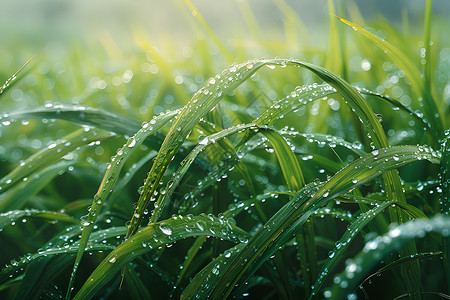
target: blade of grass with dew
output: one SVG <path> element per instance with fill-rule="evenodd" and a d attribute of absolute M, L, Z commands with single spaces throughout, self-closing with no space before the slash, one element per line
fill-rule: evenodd
<path fill-rule="evenodd" d="M 341 21 L 359 32 L 383 50 L 400 69 L 404 71 L 405 75 L 411 83 L 412 86 L 418 95 L 422 97 L 425 102 L 424 108 L 424 112 L 428 121 L 432 124 L 432 129 L 438 137 L 441 137 L 444 130 L 442 119 L 444 115 L 439 108 L 430 90 L 428 90 L 419 71 L 412 61 L 397 48 L 389 43 L 381 39 L 359 26 L 347 20 L 337 17 Z M 437 113 L 439 117 L 435 117 Z"/>
<path fill-rule="evenodd" d="M 5 192 L 0 195 L 0 211 L 5 212 L 13 210 L 21 209 L 27 201 L 28 201 L 36 194 L 52 181 L 58 175 L 68 169 L 69 166 L 73 165 L 76 161 L 61 161 L 39 170 L 23 181 L 23 180 L 16 184 Z"/>
<path fill-rule="evenodd" d="M 304 178 L 299 165 L 297 159 L 291 149 L 287 144 L 285 140 L 282 135 L 275 131 L 264 130 L 260 132 L 270 141 L 271 145 L 274 149 L 277 158 L 281 168 L 282 173 L 287 184 L 289 189 L 292 191 L 297 191 L 301 189 L 305 184 Z"/>
<path fill-rule="evenodd" d="M 420 123 L 424 125 L 424 129 L 425 131 L 430 128 L 432 128 L 432 126 L 430 122 L 425 118 L 424 119 L 423 113 L 418 110 L 414 111 L 406 106 L 405 106 L 399 101 L 386 95 L 382 95 L 378 93 L 365 89 L 357 88 L 358 90 L 361 94 L 373 96 L 377 98 L 387 102 L 393 105 L 392 109 L 397 110 L 401 110 L 400 109 L 406 112 L 416 120 Z M 437 139 L 436 133 L 432 129 L 431 131 L 427 131 L 431 134 Z"/>
<path fill-rule="evenodd" d="M 11 263 L 2 268 L 2 272 L 0 274 L 0 282 L 4 282 L 10 278 L 17 275 L 18 271 L 22 270 L 32 261 L 55 255 L 68 254 L 73 254 L 77 253 L 79 246 L 79 241 L 76 241 L 71 244 L 67 243 L 67 240 L 61 238 L 59 235 L 41 248 L 35 253 L 24 256 L 20 259 L 11 261 Z M 117 236 L 124 236 L 126 232 L 126 227 L 122 226 L 123 227 L 114 227 L 94 232 L 91 236 L 87 247 L 87 251 L 109 251 L 117 247 Z M 76 239 L 75 236 L 79 236 L 80 231 L 78 226 L 69 231 L 65 231 L 65 237 L 72 239 Z M 107 243 L 104 242 L 106 239 Z"/>
<path fill-rule="evenodd" d="M 245 124 L 243 125 L 239 125 L 225 129 L 219 132 L 203 138 L 181 163 L 179 168 L 175 171 L 172 177 L 168 182 L 165 189 L 163 189 L 164 192 L 160 193 L 158 198 L 156 202 L 155 209 L 152 215 L 151 222 L 154 222 L 158 220 L 167 206 L 170 202 L 170 198 L 173 193 L 181 181 L 183 177 L 187 172 L 194 160 L 198 155 L 201 152 L 208 146 L 215 143 L 220 140 L 230 135 L 249 129 L 253 130 L 259 128 L 254 124 Z"/>
<path fill-rule="evenodd" d="M 66 222 L 75 224 L 79 223 L 79 220 L 72 217 L 64 213 L 58 212 L 49 211 L 33 209 L 27 209 L 23 210 L 11 210 L 5 213 L 0 213 L 0 229 L 1 229 L 9 225 L 19 219 L 34 218 L 40 218 L 48 220 Z"/>
<path fill-rule="evenodd" d="M 101 263 L 93 272 L 73 299 L 89 299 L 93 297 L 98 289 L 108 283 L 121 269 L 126 263 L 143 254 L 155 248 L 165 245 L 171 244 L 179 240 L 194 236 L 203 235 L 213 236 L 232 241 L 237 243 L 248 239 L 249 234 L 237 227 L 231 221 L 208 215 L 202 215 L 198 216 L 178 216 L 156 223 L 152 223 L 135 234 L 113 250 Z"/>
<path fill-rule="evenodd" d="M 378 262 L 389 253 L 393 251 L 398 250 L 413 240 L 423 238 L 427 233 L 432 232 L 441 233 L 448 236 L 448 231 L 450 227 L 450 219 L 448 216 L 438 215 L 429 220 L 417 219 L 391 228 L 389 232 L 366 243 L 363 249 L 352 259 L 346 262 L 345 271 L 334 277 L 333 281 L 338 282 L 330 288 L 324 291 L 324 298 L 342 299 L 351 295 L 360 283 Z"/>
<path fill-rule="evenodd" d="M 440 170 L 441 182 L 441 186 L 442 192 L 440 201 L 441 203 L 441 214 L 445 216 L 449 216 L 450 214 L 450 153 L 450 130 L 446 130 L 444 136 L 445 136 L 442 142 L 441 150 L 442 156 Z M 448 289 L 450 290 L 450 235 L 448 234 L 442 236 L 444 271 L 446 276 L 447 284 Z"/>
<path fill-rule="evenodd" d="M 58 255 L 59 256 L 47 257 L 32 261 L 27 266 L 26 270 L 14 299 L 40 299 L 39 295 L 43 294 L 43 290 L 47 288 L 48 284 L 56 279 L 70 262 L 71 258 L 70 256 Z"/>
<path fill-rule="evenodd" d="M 375 148 L 384 148 L 389 146 L 384 132 L 372 109 L 362 96 L 351 86 L 341 78 L 329 71 L 321 67 L 306 63 L 292 60 L 282 61 L 276 63 L 297 65 L 308 69 L 313 72 L 336 89 L 355 113 L 363 124 L 366 129 L 368 135 L 372 141 Z M 399 175 L 397 170 L 391 170 L 382 174 L 386 192 L 388 198 L 401 202 L 406 202 Z M 418 295 L 420 287 L 420 268 L 418 263 L 414 261 L 414 264 L 402 266 L 402 273 L 405 278 L 408 288 L 414 295 Z M 397 207 L 389 209 L 391 221 L 402 223 L 406 217 Z M 411 255 L 416 253 L 416 249 L 415 244 L 411 244 L 402 251 L 401 255 Z"/>
<path fill-rule="evenodd" d="M 416 161 L 425 159 L 435 163 L 439 163 L 439 154 L 431 149 L 420 146 L 394 146 L 377 150 L 349 164 L 325 183 L 318 185 L 314 184 L 305 186 L 292 200 L 281 208 L 249 241 L 240 252 L 231 257 L 226 264 L 220 266 L 219 283 L 214 285 L 209 285 L 208 278 L 198 278 L 203 282 L 200 284 L 196 283 L 202 290 L 202 296 L 225 298 L 231 294 L 234 287 L 243 283 L 303 225 L 316 209 L 332 199 L 377 177 L 388 171 Z M 187 298 L 191 296 L 184 294 Z M 201 292 L 197 290 L 192 292 Z"/>
<path fill-rule="evenodd" d="M 206 85 L 198 91 L 183 109 L 174 122 L 163 143 L 145 182 L 143 190 L 134 213 L 130 222 L 130 230 L 126 237 L 130 237 L 138 228 L 142 218 L 143 214 L 151 199 L 155 198 L 161 180 L 170 163 L 189 134 L 194 126 L 200 121 L 201 117 L 211 110 L 223 97 L 243 83 L 258 69 L 264 65 L 263 61 L 247 62 L 240 65 L 233 65 L 218 75 L 209 79 Z M 154 222 L 156 218 L 152 216 L 150 221 Z"/>
<path fill-rule="evenodd" d="M 394 201 L 386 201 L 372 209 L 368 211 L 363 213 L 353 222 L 350 225 L 337 243 L 336 241 L 336 247 L 332 250 L 330 252 L 326 261 L 322 267 L 319 275 L 316 281 L 312 290 L 313 295 L 317 294 L 320 290 L 324 282 L 328 277 L 333 269 L 337 264 L 340 260 L 345 251 L 356 236 L 363 228 L 379 214 L 385 209 L 394 203 Z"/>
<path fill-rule="evenodd" d="M 118 114 L 95 108 L 77 105 L 58 104 L 54 104 L 51 106 L 30 110 L 11 112 L 6 115 L 0 117 L 0 122 L 11 120 L 35 118 L 40 119 L 60 119 L 83 125 L 86 125 L 118 134 L 131 136 L 140 129 L 140 123 L 133 119 L 128 118 Z"/>
<path fill-rule="evenodd" d="M 112 194 L 110 200 L 105 204 L 106 206 L 104 210 L 109 211 L 111 207 L 114 203 L 119 198 L 121 194 L 120 191 L 124 189 L 132 180 L 138 171 L 149 161 L 155 157 L 156 157 L 157 153 L 157 152 L 153 150 L 141 158 L 138 162 L 134 164 L 129 168 L 124 177 L 121 178 L 114 187 L 114 189 L 115 193 Z"/>
<path fill-rule="evenodd" d="M 88 144 L 94 141 L 99 141 L 107 138 L 112 135 L 109 133 L 90 129 L 80 129 L 59 140 L 58 140 L 31 156 L 0 180 L 0 191 L 4 193 L 10 188 L 35 172 L 53 164 L 62 158 L 62 157 L 80 147 Z"/>
<path fill-rule="evenodd" d="M 111 158 L 111 162 L 108 166 L 102 181 L 97 192 L 94 197 L 91 207 L 87 216 L 82 222 L 83 229 L 79 247 L 70 279 L 66 298 L 70 298 L 70 295 L 78 267 L 84 253 L 86 245 L 93 230 L 97 219 L 104 204 L 110 196 L 116 183 L 124 164 L 131 155 L 145 140 L 148 136 L 156 132 L 180 112 L 176 111 L 172 111 L 165 114 L 161 114 L 152 118 L 147 124 L 147 122 L 143 123 L 141 129 L 136 134 L 129 138 L 125 145 L 121 148 L 118 149 L 116 155 Z"/>
<path fill-rule="evenodd" d="M 16 80 L 18 75 L 29 63 L 33 58 L 35 56 L 33 56 L 9 78 L 6 81 L 0 88 L 0 95 Z"/>
<path fill-rule="evenodd" d="M 277 101 L 258 117 L 254 122 L 261 125 L 267 125 L 271 124 L 277 120 L 282 118 L 289 113 L 310 102 L 334 93 L 337 91 L 327 84 L 321 85 L 314 84 L 301 87 L 297 87 L 290 95 L 283 99 Z M 188 199 L 196 198 L 195 195 L 207 188 L 212 184 L 214 184 L 218 178 L 227 173 L 229 169 L 236 165 L 239 167 L 238 159 L 236 155 L 233 155 L 224 162 L 223 166 L 214 171 L 211 175 L 202 180 L 201 188 L 196 188 Z M 245 156 L 248 151 L 243 151 L 243 146 L 254 134 L 247 133 L 245 136 L 236 148 L 236 149 L 242 153 L 240 155 Z M 246 172 L 242 172 L 244 176 Z"/>

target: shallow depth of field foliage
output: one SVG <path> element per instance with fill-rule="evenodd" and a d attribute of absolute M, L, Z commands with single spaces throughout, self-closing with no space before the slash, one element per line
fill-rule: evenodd
<path fill-rule="evenodd" d="M 354 4 L 328 1 L 329 24 L 321 36 L 324 47 L 315 47 L 307 27 L 284 0 L 273 1 L 283 15 L 283 38 L 271 41 L 257 24 L 253 10 L 244 0 L 239 6 L 251 38 L 236 35 L 232 42 L 220 40 L 198 7 L 187 1 L 175 1 L 198 36 L 189 47 L 181 48 L 167 36 L 165 46 L 158 46 L 136 25 L 129 48 L 124 53 L 112 38 L 88 42 L 74 39 L 70 44 L 48 44 L 26 63 L 18 43 L 10 45 L 16 65 L 7 70 L 0 65 L 0 230 L 1 252 L 0 294 L 2 299 L 428 299 L 450 299 L 450 220 L 449 213 L 450 105 L 450 20 L 433 15 L 431 0 L 424 1 L 422 18 L 410 24 L 406 6 L 400 24 L 392 24 L 381 16 L 370 21 L 363 18 Z"/>

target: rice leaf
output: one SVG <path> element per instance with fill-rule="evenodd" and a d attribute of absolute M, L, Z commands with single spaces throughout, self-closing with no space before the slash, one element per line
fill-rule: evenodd
<path fill-rule="evenodd" d="M 118 149 L 116 155 L 111 158 L 111 162 L 109 165 L 97 192 L 94 197 L 89 213 L 86 218 L 82 220 L 81 224 L 83 228 L 82 234 L 79 246 L 79 250 L 77 254 L 69 283 L 69 287 L 65 298 L 70 298 L 70 295 L 78 267 L 83 255 L 90 236 L 94 228 L 95 223 L 102 209 L 103 205 L 110 196 L 125 162 L 131 155 L 144 141 L 147 137 L 157 131 L 168 122 L 179 112 L 177 111 L 172 111 L 155 117 L 148 123 L 144 123 L 139 131 L 134 136 L 130 137 L 126 143 L 122 148 Z"/>
<path fill-rule="evenodd" d="M 24 210 L 11 210 L 5 213 L 0 213 L 0 229 L 1 229 L 20 219 L 32 217 L 42 218 L 42 219 L 72 223 L 78 223 L 78 220 L 64 213 L 58 212 L 49 211 L 33 209 L 26 209 Z"/>
<path fill-rule="evenodd" d="M 336 244 L 336 246 L 329 254 L 327 260 L 323 266 L 322 265 L 321 271 L 316 281 L 312 290 L 312 297 L 319 292 L 323 283 L 331 273 L 333 269 L 339 261 L 345 251 L 358 233 L 371 221 L 379 214 L 385 209 L 395 203 L 392 201 L 387 201 L 376 207 L 366 212 L 361 214 L 354 222 L 352 222 L 344 234 Z"/>
<path fill-rule="evenodd" d="M 100 141 L 111 136 L 108 132 L 87 129 L 80 129 L 68 135 L 61 140 L 57 140 L 35 154 L 31 156 L 0 180 L 0 191 L 4 193 L 10 188 L 35 172 L 45 167 L 50 166 L 60 160 L 64 156 L 80 147 L 88 144 L 94 141 Z"/>
<path fill-rule="evenodd" d="M 421 96 L 426 103 L 423 105 L 425 114 L 427 119 L 431 124 L 437 136 L 441 137 L 444 130 L 442 117 L 444 116 L 438 106 L 435 98 L 433 98 L 432 93 L 426 85 L 418 69 L 412 61 L 403 53 L 397 48 L 391 44 L 379 38 L 373 34 L 359 26 L 347 20 L 337 17 L 341 21 L 359 32 L 383 50 L 400 69 L 404 71 L 405 75 L 411 83 L 412 86 L 418 95 Z"/>
<path fill-rule="evenodd" d="M 105 130 L 111 132 L 122 135 L 131 136 L 140 129 L 140 123 L 133 119 L 128 118 L 118 114 L 95 108 L 80 105 L 54 104 L 51 103 L 42 108 L 12 112 L 6 114 L 0 117 L 0 122 L 11 120 L 36 118 L 39 119 L 60 119 L 79 124 Z"/>
<path fill-rule="evenodd" d="M 74 164 L 74 161 L 60 161 L 36 172 L 32 174 L 33 175 L 24 179 L 26 180 L 16 184 L 5 192 L 0 195 L 0 211 L 5 212 L 13 210 L 21 209 L 25 203 L 41 190 L 59 174 L 65 171 L 70 166 Z"/>
<path fill-rule="evenodd" d="M 352 297 L 352 293 L 366 276 L 373 268 L 378 263 L 388 254 L 393 251 L 397 250 L 404 246 L 412 240 L 424 237 L 427 233 L 432 232 L 441 233 L 448 236 L 448 232 L 450 227 L 450 217 L 442 215 L 437 215 L 429 220 L 419 219 L 415 220 L 396 226 L 392 226 L 389 232 L 366 243 L 364 247 L 353 259 L 349 259 L 346 263 L 345 271 L 337 275 L 333 279 L 334 285 L 330 288 L 325 290 L 323 294 L 324 298 L 343 299 L 346 297 Z"/>
<path fill-rule="evenodd" d="M 306 185 L 291 201 L 278 211 L 249 241 L 242 250 L 227 260 L 226 264 L 220 264 L 220 272 L 214 280 L 218 280 L 217 284 L 209 285 L 210 277 L 197 278 L 202 282 L 194 284 L 205 291 L 201 293 L 212 297 L 227 298 L 235 286 L 243 283 L 301 227 L 317 208 L 334 198 L 390 170 L 419 160 L 426 159 L 434 163 L 439 163 L 439 154 L 432 150 L 421 146 L 395 146 L 377 150 L 351 163 L 326 182 L 320 185 L 312 184 Z M 190 293 L 182 295 L 187 298 L 200 290 L 193 290 L 189 289 Z"/>
<path fill-rule="evenodd" d="M 179 216 L 156 223 L 152 223 L 132 236 L 112 251 L 93 272 L 73 299 L 89 299 L 93 297 L 98 289 L 108 283 L 121 269 L 124 265 L 139 256 L 163 245 L 167 245 L 173 243 L 178 240 L 200 235 L 205 235 L 217 237 L 235 242 L 239 242 L 248 239 L 249 235 L 244 231 L 236 227 L 233 223 L 228 220 L 218 218 L 212 215 L 202 215 L 198 216 Z"/>

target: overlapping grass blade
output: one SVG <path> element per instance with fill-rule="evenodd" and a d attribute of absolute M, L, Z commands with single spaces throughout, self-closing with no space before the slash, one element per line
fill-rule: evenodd
<path fill-rule="evenodd" d="M 19 259 L 11 261 L 11 263 L 2 268 L 2 272 L 0 274 L 0 282 L 4 282 L 17 275 L 18 271 L 22 271 L 30 262 L 55 255 L 66 254 L 76 254 L 79 248 L 79 240 L 76 240 L 76 236 L 80 234 L 80 226 L 76 226 L 72 228 L 70 226 L 65 232 L 67 240 L 66 239 L 62 239 L 58 236 L 42 247 L 35 253 L 27 255 Z M 117 245 L 117 236 L 124 236 L 126 232 L 126 227 L 122 226 L 123 227 L 114 227 L 94 232 L 91 236 L 86 251 L 108 251 L 114 249 Z M 69 238 L 75 240 L 73 243 L 68 243 Z M 13 277 L 9 275 L 14 274 Z"/>
<path fill-rule="evenodd" d="M 79 220 L 72 217 L 64 213 L 58 212 L 41 210 L 33 209 L 25 209 L 23 210 L 11 210 L 5 213 L 0 213 L 0 229 L 4 228 L 19 219 L 34 218 L 40 218 L 48 220 L 58 221 L 72 223 L 79 223 Z"/>
<path fill-rule="evenodd" d="M 330 252 L 327 260 L 323 266 L 322 265 L 321 271 L 315 283 L 312 292 L 312 297 L 319 292 L 323 283 L 326 279 L 331 273 L 333 269 L 339 261 L 342 256 L 349 245 L 360 231 L 371 221 L 379 214 L 385 209 L 395 203 L 392 201 L 387 201 L 366 212 L 361 214 L 354 222 L 352 222 L 344 234 L 336 244 L 336 247 Z"/>
<path fill-rule="evenodd" d="M 83 125 L 93 127 L 122 135 L 131 136 L 141 128 L 140 123 L 133 119 L 128 118 L 118 114 L 95 108 L 78 105 L 58 104 L 48 104 L 45 107 L 31 110 L 26 110 L 8 113 L 0 117 L 0 122 L 11 120 L 24 119 L 30 119 L 34 118 L 41 119 L 60 119 Z"/>
<path fill-rule="evenodd" d="M 104 204 L 111 194 L 125 162 L 134 151 L 136 149 L 143 143 L 148 136 L 156 132 L 176 115 L 179 111 L 173 111 L 155 117 L 148 123 L 144 123 L 139 131 L 134 136 L 130 137 L 125 145 L 117 151 L 116 155 L 113 156 L 97 192 L 94 196 L 94 199 L 88 214 L 86 218 L 82 222 L 83 230 L 79 248 L 70 280 L 68 292 L 66 296 L 69 299 L 72 284 L 74 282 L 77 269 L 82 257 L 90 235 L 93 230 L 96 221 Z"/>
<path fill-rule="evenodd" d="M 195 283 L 199 288 L 208 290 L 205 294 L 211 297 L 225 298 L 229 296 L 236 284 L 239 285 L 246 280 L 299 229 L 316 209 L 332 199 L 392 169 L 420 160 L 425 159 L 435 163 L 439 163 L 439 154 L 431 149 L 418 146 L 396 146 L 377 150 L 351 163 L 322 185 L 307 185 L 287 204 L 276 213 L 249 241 L 241 251 L 230 258 L 226 264 L 220 264 L 219 284 L 209 285 L 209 278 L 196 278 L 203 283 Z M 190 293 L 183 296 L 189 298 L 195 291 L 189 289 Z"/>
<path fill-rule="evenodd" d="M 323 68 L 311 64 L 293 60 L 274 59 L 272 60 L 255 60 L 239 65 L 233 65 L 216 77 L 209 79 L 208 83 L 201 89 L 196 94 L 182 110 L 182 111 L 175 121 L 164 141 L 147 178 L 145 185 L 137 206 L 130 223 L 130 231 L 128 236 L 131 236 L 137 229 L 141 221 L 144 209 L 149 205 L 150 199 L 155 198 L 155 193 L 160 186 L 160 182 L 169 164 L 170 163 L 188 134 L 203 115 L 213 108 L 221 99 L 224 96 L 241 84 L 255 72 L 264 65 L 279 65 L 281 66 L 292 65 L 304 67 L 310 70 L 326 81 L 332 86 L 343 96 L 365 125 L 376 147 L 382 148 L 388 146 L 384 132 L 370 107 L 361 95 L 347 83 L 337 76 Z M 395 182 L 395 176 L 387 181 L 388 186 Z M 398 190 L 401 184 L 395 184 L 392 186 Z M 391 193 L 389 187 L 387 192 Z"/>
<path fill-rule="evenodd" d="M 212 215 L 201 215 L 199 216 L 178 216 L 156 223 L 152 223 L 135 234 L 113 250 L 102 262 L 90 276 L 77 294 L 73 299 L 89 299 L 93 297 L 98 289 L 108 283 L 121 269 L 126 263 L 143 254 L 164 245 L 171 244 L 178 240 L 200 235 L 205 235 L 217 237 L 238 243 L 249 239 L 249 234 L 238 228 L 229 220 L 216 217 Z"/>
<path fill-rule="evenodd" d="M 400 69 L 404 71 L 406 77 L 407 77 L 418 96 L 423 97 L 424 105 L 424 112 L 428 121 L 432 124 L 432 128 L 437 136 L 441 137 L 444 130 L 443 121 L 443 114 L 436 101 L 433 97 L 432 91 L 426 86 L 421 74 L 415 64 L 403 53 L 397 48 L 391 44 L 381 39 L 359 26 L 347 20 L 338 17 L 339 20 L 358 31 L 384 51 Z"/>
<path fill-rule="evenodd" d="M 435 232 L 447 235 L 450 227 L 450 218 L 447 216 L 439 215 L 427 220 L 421 219 L 415 220 L 396 226 L 392 226 L 389 232 L 366 243 L 364 247 L 354 258 L 347 261 L 345 271 L 335 276 L 333 280 L 335 283 L 331 288 L 324 291 L 324 298 L 343 299 L 351 294 L 376 264 L 380 262 L 387 254 L 401 248 L 411 241 L 419 238 L 423 238 L 428 232 Z"/>
<path fill-rule="evenodd" d="M 13 210 L 21 209 L 27 201 L 28 201 L 41 190 L 58 175 L 66 170 L 70 166 L 74 164 L 74 161 L 61 161 L 42 169 L 38 170 L 29 177 L 15 185 L 0 195 L 0 211 L 5 212 Z"/>
<path fill-rule="evenodd" d="M 59 140 L 58 140 L 31 156 L 0 180 L 0 191 L 4 193 L 10 188 L 21 181 L 28 176 L 29 176 L 43 168 L 50 166 L 60 160 L 62 157 L 80 147 L 88 144 L 94 141 L 100 141 L 106 138 L 111 137 L 110 133 L 99 131 L 92 129 L 80 129 Z"/>

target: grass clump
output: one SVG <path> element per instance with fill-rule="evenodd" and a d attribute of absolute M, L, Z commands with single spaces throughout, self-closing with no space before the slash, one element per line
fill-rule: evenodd
<path fill-rule="evenodd" d="M 92 298 L 181 299 L 218 299 L 241 298 L 264 299 L 351 299 L 447 297 L 450 279 L 449 256 L 448 121 L 448 51 L 431 48 L 431 0 L 426 3 L 424 48 L 418 49 L 407 44 L 389 23 L 374 24 L 390 34 L 386 40 L 343 18 L 332 18 L 330 50 L 311 54 L 311 63 L 302 59 L 254 59 L 232 64 L 233 58 L 246 57 L 244 45 L 234 53 L 223 44 L 190 1 L 185 1 L 218 51 L 218 64 L 231 64 L 218 74 L 209 53 L 211 45 L 202 40 L 193 46 L 199 54 L 189 61 L 170 62 L 137 33 L 137 56 L 145 59 L 85 80 L 86 69 L 75 67 L 57 78 L 47 61 L 41 61 L 21 79 L 18 71 L 0 89 L 2 101 L 10 102 L 0 116 L 2 127 L 0 198 L 0 222 L 4 264 L 0 276 L 0 291 L 4 298 L 88 299 Z M 286 12 L 286 22 L 299 24 L 283 1 L 277 1 L 280 10 Z M 251 22 L 251 11 L 243 5 L 242 11 Z M 275 51 L 259 39 L 268 52 Z M 355 8 L 349 14 L 358 19 Z M 290 56 L 287 49 L 279 54 Z M 330 14 L 335 12 L 330 0 Z M 25 108 L 15 98 L 27 103 Z"/>

